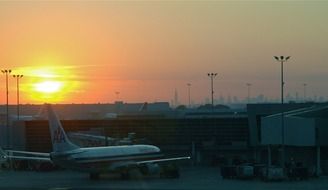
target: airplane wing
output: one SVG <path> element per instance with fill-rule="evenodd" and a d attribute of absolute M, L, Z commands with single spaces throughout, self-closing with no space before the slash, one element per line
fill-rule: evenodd
<path fill-rule="evenodd" d="M 0 153 L 2 158 L 6 159 L 10 158 L 8 159 L 28 160 L 32 160 L 47 161 L 51 162 L 50 155 L 49 153 L 33 152 L 23 151 L 9 150 L 3 151 L 5 150 L 0 149 Z"/>
<path fill-rule="evenodd" d="M 3 157 L 3 158 L 7 158 L 21 160 L 32 160 L 45 161 L 52 162 L 50 158 L 44 157 L 40 157 L 24 156 L 12 156 L 6 155 L 4 156 Z"/>
<path fill-rule="evenodd" d="M 39 156 L 50 157 L 50 154 L 48 153 L 35 152 L 23 151 L 9 150 L 6 151 L 12 153 L 16 154 L 14 153 L 21 154 L 32 155 Z"/>
<path fill-rule="evenodd" d="M 165 162 L 174 161 L 183 160 L 190 159 L 190 157 L 176 157 L 174 158 L 170 158 L 156 159 L 152 160 L 138 161 L 137 164 L 141 164 L 154 163 Z"/>
<path fill-rule="evenodd" d="M 190 159 L 190 157 L 175 157 L 177 158 L 172 158 L 156 159 L 152 160 L 136 161 L 138 162 L 132 161 L 125 161 L 112 163 L 110 169 L 114 171 L 119 169 L 134 166 L 141 165 L 151 163 L 167 162 L 174 161 Z"/>

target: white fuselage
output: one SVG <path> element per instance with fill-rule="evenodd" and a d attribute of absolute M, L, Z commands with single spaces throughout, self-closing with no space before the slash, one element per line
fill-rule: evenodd
<path fill-rule="evenodd" d="M 160 151 L 158 147 L 150 145 L 129 145 L 125 146 L 117 146 L 101 147 L 79 148 L 70 151 L 60 152 L 51 152 L 51 160 L 56 164 L 65 168 L 89 172 L 99 172 L 114 171 L 120 168 L 135 165 L 137 161 L 143 160 L 147 160 L 156 159 L 163 156 Z"/>

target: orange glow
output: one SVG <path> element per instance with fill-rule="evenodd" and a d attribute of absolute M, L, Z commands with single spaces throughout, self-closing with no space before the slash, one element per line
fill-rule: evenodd
<path fill-rule="evenodd" d="M 73 79 L 74 77 L 72 70 L 67 67 L 51 66 L 44 66 L 40 67 L 25 67 L 20 69 L 16 69 L 16 73 L 24 73 L 24 83 L 20 86 L 25 95 L 28 95 L 28 99 L 38 103 L 48 102 L 49 103 L 58 103 L 64 100 L 69 99 L 72 93 L 76 92 L 80 87 L 80 82 Z"/>
<path fill-rule="evenodd" d="M 327 68 L 328 53 L 325 54 L 328 24 L 324 24 L 327 13 L 328 4 L 324 2 L 320 3 L 300 2 L 295 7 L 295 2 L 257 2 L 203 1 L 199 2 L 167 1 L 146 2 L 142 1 L 42 1 L 0 1 L 0 69 L 11 69 L 13 74 L 25 75 L 20 81 L 20 102 L 35 104 L 47 102 L 52 103 L 105 103 L 121 100 L 125 102 L 162 101 L 174 102 L 176 88 L 178 92 L 179 103 L 188 105 L 188 93 L 186 84 L 191 83 L 191 101 L 197 104 L 207 103 L 210 97 L 208 72 L 217 72 L 220 77 L 216 78 L 214 85 L 214 98 L 224 102 L 233 97 L 247 101 L 246 82 L 254 84 L 251 94 L 255 98 L 265 96 L 269 100 L 280 99 L 280 89 L 279 66 L 273 58 L 274 55 L 289 55 L 293 57 L 285 67 L 287 79 L 286 95 L 302 94 L 303 88 L 302 83 L 308 83 L 310 93 L 327 98 L 328 92 L 326 85 L 328 72 L 322 68 Z M 16 104 L 16 80 L 11 76 L 9 80 L 9 104 Z M 0 104 L 6 104 L 6 76 L 0 73 Z M 118 97 L 115 92 L 120 92 Z"/>

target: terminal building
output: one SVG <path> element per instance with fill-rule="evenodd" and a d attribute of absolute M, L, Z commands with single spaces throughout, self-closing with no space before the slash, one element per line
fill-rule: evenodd
<path fill-rule="evenodd" d="M 221 109 L 199 110 L 194 109 L 176 110 L 171 109 L 168 104 L 162 103 L 154 105 L 148 103 L 147 108 L 140 109 L 143 104 L 128 105 L 121 103 L 108 105 L 104 104 L 94 105 L 53 105 L 55 110 L 61 119 L 66 132 L 93 132 L 100 135 L 118 138 L 124 138 L 130 133 L 135 133 L 136 139 L 144 139 L 138 143 L 147 143 L 159 146 L 166 155 L 192 155 L 194 163 L 215 165 L 226 164 L 232 164 L 237 161 L 249 162 L 276 165 L 282 165 L 282 145 L 284 145 L 284 161 L 287 162 L 292 158 L 318 173 L 328 173 L 328 143 L 326 138 L 328 134 L 327 124 L 328 108 L 327 104 L 302 103 L 284 104 L 282 108 L 281 104 L 249 104 L 246 109 Z M 39 117 L 33 120 L 25 121 L 13 121 L 10 128 L 11 137 L 9 142 L 6 138 L 5 125 L 1 124 L 1 146 L 23 150 L 45 152 L 51 151 L 50 137 L 47 120 Z M 281 120 L 281 113 L 284 109 L 284 133 L 282 133 Z M 91 143 L 90 146 L 97 145 L 97 143 Z"/>
<path fill-rule="evenodd" d="M 327 104 L 284 104 L 284 106 L 277 104 L 254 104 L 252 105 L 248 105 L 249 123 L 250 135 L 249 148 L 254 150 L 254 157 L 257 162 L 280 166 L 288 164 L 292 161 L 297 163 L 301 166 L 307 167 L 318 175 L 321 173 L 328 174 L 328 143 L 327 139 L 328 135 L 328 108 Z"/>

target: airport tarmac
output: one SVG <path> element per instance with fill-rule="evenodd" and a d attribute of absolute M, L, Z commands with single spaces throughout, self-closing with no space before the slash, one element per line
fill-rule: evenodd
<path fill-rule="evenodd" d="M 104 189 L 133 190 L 137 189 L 172 190 L 187 190 L 191 189 L 204 190 L 220 189 L 239 190 L 245 189 L 266 190 L 272 190 L 276 189 L 283 190 L 328 190 L 328 177 L 323 177 L 310 179 L 306 181 L 293 181 L 271 182 L 264 182 L 257 179 L 251 180 L 240 180 L 222 179 L 218 168 L 199 167 L 181 168 L 181 177 L 178 179 L 161 179 L 157 177 L 150 177 L 127 180 L 123 180 L 113 176 L 104 176 L 99 180 L 89 180 L 88 175 L 89 174 L 70 171 L 35 172 L 31 171 L 0 171 L 0 189 L 42 189 L 53 190 L 76 189 Z"/>

